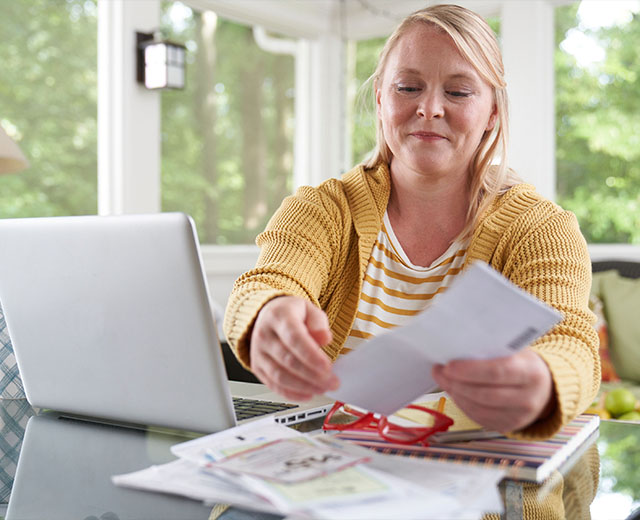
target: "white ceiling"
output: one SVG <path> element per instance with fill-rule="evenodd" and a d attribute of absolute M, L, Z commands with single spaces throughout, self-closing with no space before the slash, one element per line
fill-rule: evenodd
<path fill-rule="evenodd" d="M 289 36 L 311 38 L 330 33 L 341 35 L 349 39 L 360 39 L 388 35 L 401 19 L 412 12 L 432 4 L 444 3 L 436 0 L 183 0 L 188 6 L 203 10 L 210 9 L 222 16 L 233 20 L 251 24 L 263 25 L 270 30 Z M 456 3 L 470 8 L 484 16 L 493 16 L 499 14 L 503 0 L 463 0 Z"/>

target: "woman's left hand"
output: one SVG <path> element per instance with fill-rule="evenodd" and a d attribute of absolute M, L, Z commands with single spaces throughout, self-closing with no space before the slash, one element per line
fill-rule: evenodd
<path fill-rule="evenodd" d="M 432 375 L 442 390 L 446 391 L 465 414 L 485 428 L 505 433 L 519 430 L 548 415 L 555 403 L 554 385 L 548 366 L 536 352 L 528 348 L 511 356 L 489 360 L 456 360 L 444 365 L 436 365 L 432 371 Z"/>

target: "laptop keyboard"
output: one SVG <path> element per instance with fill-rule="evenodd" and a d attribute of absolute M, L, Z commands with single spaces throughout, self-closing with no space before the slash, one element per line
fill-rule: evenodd
<path fill-rule="evenodd" d="M 233 398 L 233 403 L 237 420 L 243 420 L 280 411 L 297 407 L 297 405 L 289 403 L 267 401 L 234 397 Z"/>

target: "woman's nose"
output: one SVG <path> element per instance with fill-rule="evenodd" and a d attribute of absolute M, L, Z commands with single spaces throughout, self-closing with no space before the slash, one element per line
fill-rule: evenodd
<path fill-rule="evenodd" d="M 441 96 L 436 93 L 430 93 L 426 92 L 419 101 L 417 109 L 417 115 L 428 120 L 441 117 L 444 115 L 444 104 Z"/>

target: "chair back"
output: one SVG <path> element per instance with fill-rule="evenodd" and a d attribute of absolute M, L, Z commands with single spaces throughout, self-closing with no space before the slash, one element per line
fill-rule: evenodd
<path fill-rule="evenodd" d="M 596 261 L 592 262 L 592 271 L 595 273 L 610 270 L 617 270 L 621 276 L 629 278 L 640 278 L 640 262 L 634 261 L 612 260 L 603 260 L 601 261 Z"/>

